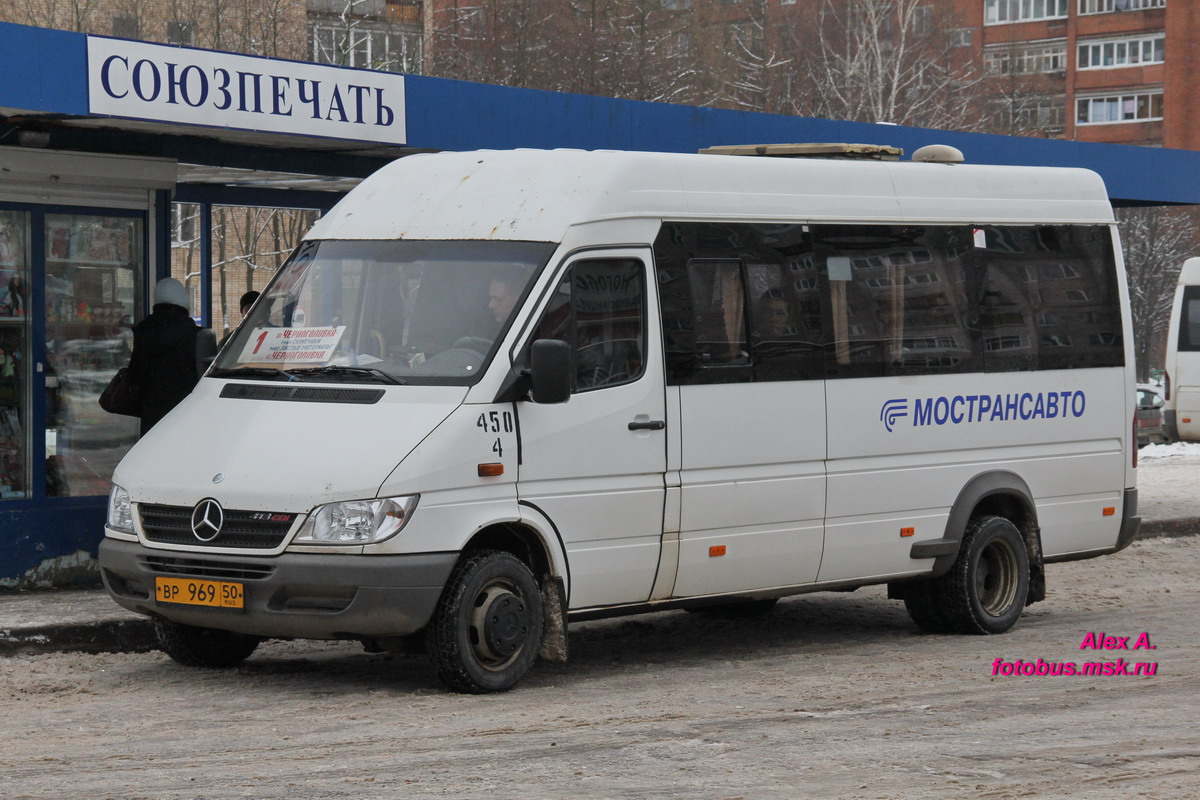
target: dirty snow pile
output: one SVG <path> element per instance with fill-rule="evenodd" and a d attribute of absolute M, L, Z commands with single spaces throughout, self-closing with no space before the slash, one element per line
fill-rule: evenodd
<path fill-rule="evenodd" d="M 1182 442 L 1178 442 L 1170 444 L 1152 444 L 1141 448 L 1138 454 L 1139 461 L 1147 461 L 1161 459 L 1168 459 L 1176 463 L 1200 463 L 1200 443 Z"/>

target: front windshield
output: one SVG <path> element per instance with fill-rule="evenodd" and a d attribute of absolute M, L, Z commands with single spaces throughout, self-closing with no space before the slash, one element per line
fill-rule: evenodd
<path fill-rule="evenodd" d="M 507 328 L 534 275 L 546 263 L 556 246 L 548 243 L 488 241 L 305 241 L 284 265 L 218 357 L 213 376 L 394 383 L 469 385 L 477 380 L 501 333 Z"/>

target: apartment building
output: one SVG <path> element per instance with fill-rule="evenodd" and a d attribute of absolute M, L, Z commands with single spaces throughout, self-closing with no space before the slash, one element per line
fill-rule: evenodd
<path fill-rule="evenodd" d="M 951 0 L 988 77 L 983 87 L 995 106 L 997 131 L 1101 142 L 1200 150 L 1200 94 L 1191 78 L 1200 63 L 1200 5 L 1192 0 Z"/>

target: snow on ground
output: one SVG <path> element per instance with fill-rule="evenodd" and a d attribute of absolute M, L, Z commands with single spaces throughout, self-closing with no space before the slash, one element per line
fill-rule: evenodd
<path fill-rule="evenodd" d="M 1175 443 L 1168 445 L 1148 445 L 1138 452 L 1137 484 L 1139 489 L 1138 508 L 1143 520 L 1168 520 L 1200 518 L 1200 443 Z"/>

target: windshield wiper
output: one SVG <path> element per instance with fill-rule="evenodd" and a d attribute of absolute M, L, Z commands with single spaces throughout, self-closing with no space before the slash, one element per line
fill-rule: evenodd
<path fill-rule="evenodd" d="M 248 378 L 253 377 L 280 380 L 287 379 L 291 376 L 289 372 L 272 368 L 254 367 L 246 367 L 244 368 L 215 368 L 208 374 L 212 377 L 243 377 Z"/>
<path fill-rule="evenodd" d="M 287 374 L 291 376 L 314 376 L 318 375 L 325 376 L 337 375 L 358 376 L 370 376 L 382 382 L 395 385 L 407 385 L 409 383 L 381 369 L 370 367 L 335 365 L 328 365 L 323 367 L 301 368 L 289 370 Z"/>

